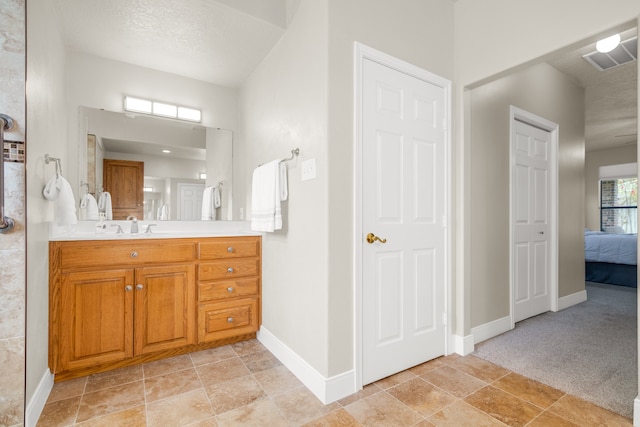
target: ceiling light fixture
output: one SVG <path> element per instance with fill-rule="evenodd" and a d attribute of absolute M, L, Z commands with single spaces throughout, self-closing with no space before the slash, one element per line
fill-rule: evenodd
<path fill-rule="evenodd" d="M 601 40 L 597 41 L 596 46 L 596 51 L 603 53 L 607 53 L 615 49 L 620 43 L 621 37 L 618 33 L 614 35 Z"/>
<path fill-rule="evenodd" d="M 176 119 L 194 122 L 201 122 L 201 111 L 197 109 L 175 105 L 169 103 L 153 101 L 129 96 L 124 96 L 124 110 L 132 112 L 153 115 L 161 117 Z"/>

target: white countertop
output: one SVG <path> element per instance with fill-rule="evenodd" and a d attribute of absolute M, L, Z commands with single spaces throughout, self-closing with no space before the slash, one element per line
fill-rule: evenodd
<path fill-rule="evenodd" d="M 244 221 L 138 221 L 138 234 L 131 234 L 130 230 L 132 221 L 106 221 L 107 226 L 103 233 L 96 233 L 96 226 L 99 221 L 79 221 L 78 224 L 62 227 L 50 225 L 49 241 L 94 240 L 113 240 L 181 238 L 240 236 L 245 235 L 260 235 L 262 233 L 250 230 L 250 222 Z M 148 224 L 156 224 L 152 228 L 151 233 L 145 233 Z M 117 227 L 111 225 L 119 225 L 125 233 L 117 234 Z"/>

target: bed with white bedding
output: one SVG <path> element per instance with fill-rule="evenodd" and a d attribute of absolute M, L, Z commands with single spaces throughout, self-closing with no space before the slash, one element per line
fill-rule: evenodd
<path fill-rule="evenodd" d="M 634 287 L 637 287 L 637 234 L 615 234 L 596 231 L 585 231 L 585 242 L 586 280 L 588 281 Z"/>

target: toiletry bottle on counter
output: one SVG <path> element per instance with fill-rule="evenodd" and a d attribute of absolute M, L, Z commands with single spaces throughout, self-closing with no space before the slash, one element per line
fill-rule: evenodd
<path fill-rule="evenodd" d="M 105 218 L 105 213 L 100 212 L 98 215 L 98 221 L 96 224 L 96 234 L 104 234 L 106 231 L 107 226 Z"/>

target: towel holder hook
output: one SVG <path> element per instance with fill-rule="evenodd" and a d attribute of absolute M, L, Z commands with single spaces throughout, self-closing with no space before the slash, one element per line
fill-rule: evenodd
<path fill-rule="evenodd" d="M 0 233 L 5 233 L 11 231 L 14 227 L 14 220 L 4 216 L 4 208 L 5 210 L 4 201 L 4 153 L 3 156 L 0 160 Z M 13 119 L 4 114 L 0 114 L 0 139 L 2 142 L 3 150 L 4 152 L 4 131 L 13 129 L 14 123 Z"/>
<path fill-rule="evenodd" d="M 45 154 L 45 162 L 46 164 L 50 164 L 51 162 L 55 161 L 56 167 L 56 175 L 59 176 L 62 174 L 62 169 L 61 167 L 60 158 L 56 158 L 49 155 L 50 154 Z"/>

